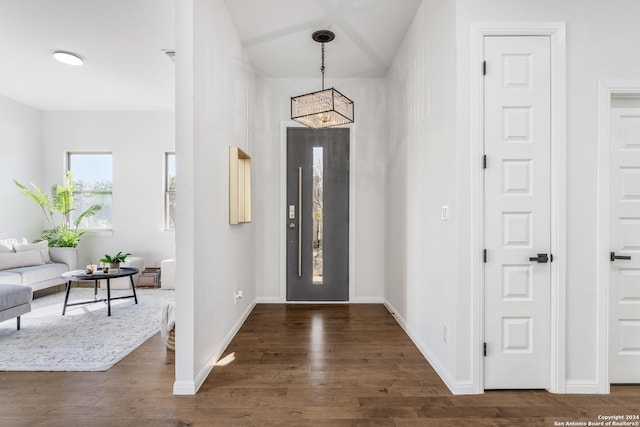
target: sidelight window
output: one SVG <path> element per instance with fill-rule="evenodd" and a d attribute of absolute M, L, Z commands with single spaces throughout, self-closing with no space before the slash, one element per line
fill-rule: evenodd
<path fill-rule="evenodd" d="M 313 264 L 313 284 L 323 284 L 323 147 L 313 147 L 313 190 L 312 199 L 313 235 L 313 246 L 312 250 Z"/>

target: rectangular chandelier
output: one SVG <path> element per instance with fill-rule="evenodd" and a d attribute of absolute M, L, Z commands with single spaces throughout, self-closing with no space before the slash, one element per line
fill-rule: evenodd
<path fill-rule="evenodd" d="M 354 122 L 354 102 L 333 88 L 293 97 L 291 99 L 291 118 L 311 128 L 323 128 L 348 124 Z"/>

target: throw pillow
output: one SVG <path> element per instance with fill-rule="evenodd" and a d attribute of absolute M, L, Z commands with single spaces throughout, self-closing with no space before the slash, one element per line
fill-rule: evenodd
<path fill-rule="evenodd" d="M 8 253 L 0 253 L 0 270 L 39 265 L 43 265 L 44 264 L 39 250 L 32 250 L 31 251 Z"/>
<path fill-rule="evenodd" d="M 7 238 L 3 239 L 0 239 L 0 253 L 15 252 L 13 248 L 13 245 L 19 243 L 27 243 L 26 239 L 22 239 L 21 241 L 15 238 Z"/>
<path fill-rule="evenodd" d="M 44 240 L 36 243 L 30 244 L 14 244 L 13 247 L 16 252 L 22 252 L 34 250 L 38 250 L 40 254 L 44 263 L 52 263 L 49 253 L 48 241 Z"/>

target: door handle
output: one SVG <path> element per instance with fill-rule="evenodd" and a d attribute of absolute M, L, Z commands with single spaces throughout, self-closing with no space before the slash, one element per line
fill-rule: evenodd
<path fill-rule="evenodd" d="M 298 167 L 298 261 L 298 277 L 302 277 L 302 192 L 303 176 L 303 172 L 302 167 Z"/>
<path fill-rule="evenodd" d="M 529 261 L 534 261 L 540 263 L 547 263 L 549 260 L 549 258 L 547 254 L 537 254 L 537 257 L 531 257 L 530 256 Z"/>
<path fill-rule="evenodd" d="M 613 262 L 616 260 L 631 260 L 631 256 L 628 256 L 616 255 L 615 252 L 610 252 L 610 261 Z"/>

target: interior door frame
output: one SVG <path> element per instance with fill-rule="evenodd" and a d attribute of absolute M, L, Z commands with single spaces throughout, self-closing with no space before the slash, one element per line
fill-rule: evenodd
<path fill-rule="evenodd" d="M 609 369 L 610 325 L 609 319 L 610 299 L 609 284 L 611 263 L 609 258 L 610 248 L 609 224 L 610 218 L 610 127 L 611 100 L 614 95 L 640 95 L 640 80 L 599 80 L 598 85 L 598 132 L 597 151 L 598 155 L 597 174 L 598 189 L 597 194 L 597 242 L 596 246 L 597 254 L 597 300 L 596 304 L 597 324 L 596 345 L 598 349 L 597 359 L 598 361 L 596 383 L 597 393 L 610 393 Z"/>
<path fill-rule="evenodd" d="M 305 127 L 298 122 L 290 120 L 281 122 L 280 131 L 280 157 L 281 161 L 280 176 L 279 243 L 280 261 L 279 272 L 280 284 L 278 298 L 271 299 L 267 302 L 295 304 L 347 304 L 353 302 L 355 298 L 356 281 L 355 266 L 355 258 L 356 214 L 356 129 L 354 124 L 342 126 L 349 129 L 349 245 L 349 296 L 347 301 L 331 301 L 327 302 L 317 301 L 287 301 L 287 272 L 286 267 L 287 257 L 286 252 L 287 218 L 287 127 Z"/>
<path fill-rule="evenodd" d="M 484 393 L 484 357 L 483 353 L 484 331 L 484 264 L 482 256 L 485 245 L 484 238 L 484 170 L 482 164 L 484 141 L 484 79 L 482 73 L 482 65 L 484 57 L 484 38 L 490 36 L 549 36 L 551 45 L 551 251 L 555 260 L 551 264 L 551 374 L 549 391 L 555 393 L 567 392 L 565 358 L 566 317 L 565 313 L 566 291 L 566 35 L 564 22 L 473 22 L 471 26 L 469 72 L 470 76 L 471 164 L 470 184 L 471 192 L 471 295 L 472 318 L 471 339 L 471 369 L 473 392 Z"/>

